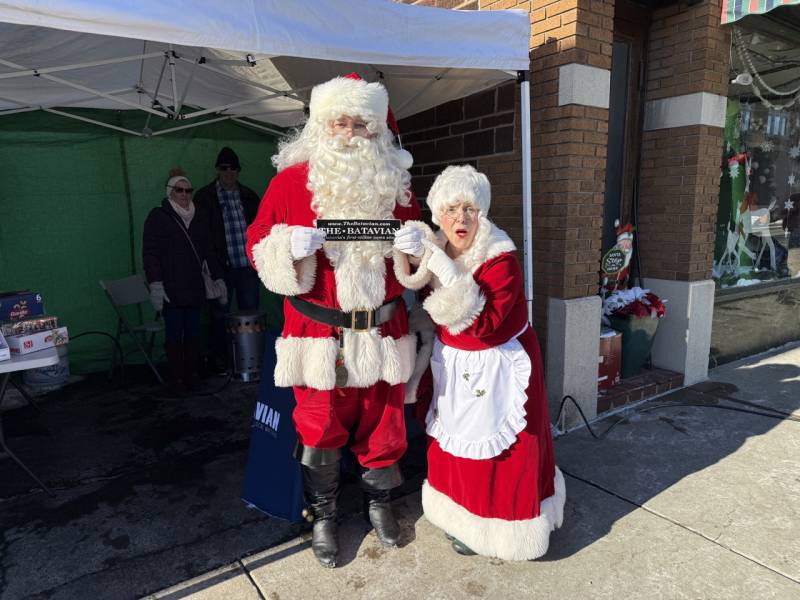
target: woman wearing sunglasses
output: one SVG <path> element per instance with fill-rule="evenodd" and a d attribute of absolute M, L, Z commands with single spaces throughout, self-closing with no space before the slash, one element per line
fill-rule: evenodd
<path fill-rule="evenodd" d="M 172 395 L 179 395 L 197 388 L 197 375 L 200 346 L 200 316 L 207 297 L 213 297 L 225 304 L 227 300 L 227 292 L 222 275 L 222 269 L 212 249 L 210 222 L 206 211 L 196 210 L 192 198 L 193 188 L 182 170 L 175 167 L 170 174 L 161 206 L 152 209 L 145 222 L 143 236 L 143 264 L 153 306 L 164 317 L 165 331 L 165 347 L 169 369 L 167 384 Z"/>

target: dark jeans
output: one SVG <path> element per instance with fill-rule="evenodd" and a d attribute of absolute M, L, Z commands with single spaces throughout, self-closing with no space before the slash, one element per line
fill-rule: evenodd
<path fill-rule="evenodd" d="M 226 361 L 225 330 L 225 315 L 230 311 L 233 298 L 235 292 L 238 310 L 254 310 L 258 308 L 260 291 L 260 281 L 256 272 L 252 267 L 231 268 L 226 272 L 225 281 L 228 292 L 228 304 L 223 306 L 216 300 L 210 301 L 210 343 L 212 356 L 219 361 Z"/>
<path fill-rule="evenodd" d="M 196 307 L 168 307 L 164 306 L 162 313 L 165 329 L 165 339 L 167 342 L 180 343 L 198 338 L 200 335 L 200 321 L 201 309 Z"/>

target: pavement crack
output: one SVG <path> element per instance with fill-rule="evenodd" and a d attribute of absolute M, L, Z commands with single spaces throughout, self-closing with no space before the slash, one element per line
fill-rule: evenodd
<path fill-rule="evenodd" d="M 237 559 L 236 563 L 241 567 L 244 573 L 249 580 L 256 591 L 260 600 L 268 600 L 263 594 L 258 584 L 254 579 L 244 563 L 243 563 L 241 559 Z"/>

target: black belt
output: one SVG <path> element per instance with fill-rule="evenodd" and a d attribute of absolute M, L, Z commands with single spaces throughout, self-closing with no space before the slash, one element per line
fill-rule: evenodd
<path fill-rule="evenodd" d="M 289 302 L 298 312 L 315 321 L 340 328 L 347 328 L 357 332 L 363 332 L 380 325 L 391 319 L 401 299 L 397 298 L 373 310 L 355 310 L 346 312 L 326 307 L 294 297 L 288 297 Z"/>

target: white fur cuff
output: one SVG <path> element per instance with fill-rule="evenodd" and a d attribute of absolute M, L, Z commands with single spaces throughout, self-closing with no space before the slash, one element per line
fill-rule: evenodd
<path fill-rule="evenodd" d="M 424 253 L 416 270 L 412 274 L 412 267 L 410 264 L 408 255 L 393 249 L 393 256 L 394 272 L 397 279 L 406 289 L 417 290 L 422 288 L 430 282 L 432 276 L 431 272 L 427 269 L 427 263 L 431 255 L 431 251 L 426 248 Z M 421 230 L 427 239 L 433 242 L 436 242 L 436 236 L 426 223 L 419 221 L 406 221 L 403 226 L 410 226 Z"/>
<path fill-rule="evenodd" d="M 299 261 L 294 261 L 291 252 L 291 232 L 294 227 L 283 224 L 273 226 L 269 234 L 252 247 L 252 252 L 255 266 L 261 280 L 268 289 L 278 294 L 290 296 L 307 293 L 313 288 L 316 274 L 316 256 L 312 255 Z"/>
<path fill-rule="evenodd" d="M 279 387 L 306 386 L 321 390 L 333 389 L 335 385 L 335 366 L 338 350 L 338 341 L 332 338 L 319 338 L 281 337 L 276 340 L 276 352 L 277 358 L 274 376 L 275 385 Z"/>
<path fill-rule="evenodd" d="M 563 512 L 566 495 L 564 480 L 561 472 L 556 466 L 554 481 L 555 494 L 541 502 L 539 516 L 532 519 L 511 521 L 497 518 L 481 517 L 469 511 L 446 495 L 434 489 L 426 479 L 422 488 L 422 503 L 425 516 L 431 523 L 462 542 L 479 555 L 507 560 L 532 560 L 542 556 L 548 551 L 550 532 L 562 526 Z"/>
<path fill-rule="evenodd" d="M 366 388 L 381 380 L 393 385 L 406 382 L 412 373 L 416 348 L 416 336 L 407 335 L 397 339 L 380 336 L 376 328 L 367 332 L 353 332 L 345 329 L 344 360 L 348 373 L 347 387 Z M 279 387 L 306 386 L 320 390 L 330 390 L 336 386 L 335 368 L 339 345 L 335 338 L 281 337 L 276 342 L 277 360 L 274 375 L 275 385 Z"/>
<path fill-rule="evenodd" d="M 466 274 L 450 287 L 441 287 L 433 291 L 424 302 L 423 306 L 434 322 L 445 327 L 454 335 L 460 333 L 469 327 L 483 310 L 485 303 L 485 298 L 478 285 L 470 274 Z"/>

